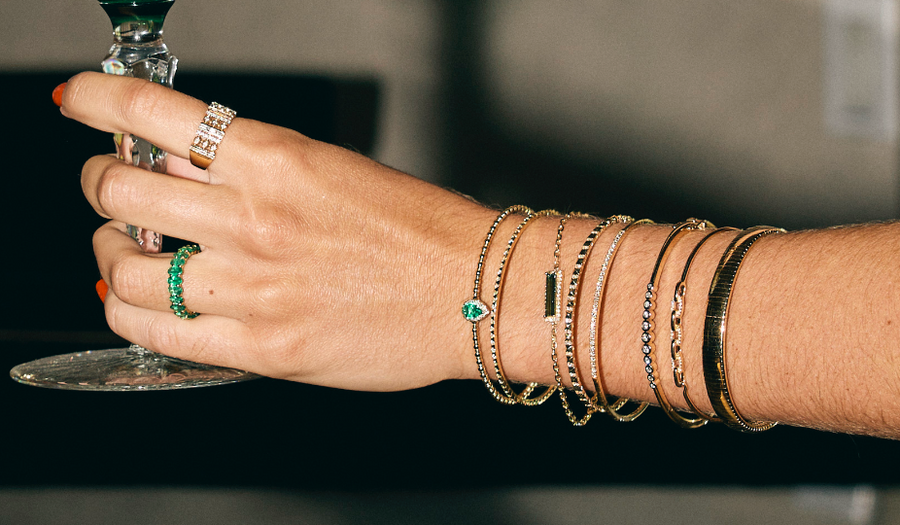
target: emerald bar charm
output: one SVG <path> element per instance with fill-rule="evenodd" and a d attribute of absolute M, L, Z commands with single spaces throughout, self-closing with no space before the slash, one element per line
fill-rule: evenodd
<path fill-rule="evenodd" d="M 464 303 L 462 307 L 462 314 L 469 322 L 477 322 L 485 318 L 489 312 L 488 307 L 482 302 L 476 299 L 472 299 Z"/>
<path fill-rule="evenodd" d="M 561 270 L 554 270 L 545 273 L 546 280 L 545 283 L 545 314 L 544 319 L 548 322 L 559 322 L 559 314 L 558 305 L 560 297 L 561 285 Z"/>

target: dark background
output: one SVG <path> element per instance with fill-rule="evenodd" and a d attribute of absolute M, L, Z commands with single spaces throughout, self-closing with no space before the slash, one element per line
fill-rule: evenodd
<path fill-rule="evenodd" d="M 582 429 L 571 428 L 555 400 L 540 408 L 505 407 L 493 401 L 478 382 L 453 382 L 402 393 L 357 393 L 265 379 L 242 384 L 186 391 L 142 393 L 94 393 L 45 390 L 0 380 L 0 410 L 4 440 L 0 485 L 193 485 L 279 487 L 313 489 L 446 489 L 549 484 L 698 484 L 897 483 L 900 446 L 891 441 L 780 427 L 759 435 L 743 435 L 716 425 L 693 431 L 681 430 L 654 409 L 634 423 L 622 424 L 601 418 Z M 109 333 L 93 286 L 98 277 L 91 250 L 91 232 L 102 223 L 82 197 L 79 182 L 80 165 L 91 155 L 111 151 L 111 137 L 63 118 L 50 100 L 51 89 L 75 72 L 22 73 L 0 75 L 0 94 L 7 103 L 4 122 L 3 205 L 0 210 L 4 233 L 4 290 L 0 322 L 0 369 L 43 356 L 116 345 L 117 338 Z M 604 182 L 627 180 L 630 167 L 612 158 L 602 165 L 582 165 L 555 152 L 518 148 L 480 118 L 477 83 L 461 71 L 447 91 L 455 111 L 450 121 L 452 186 L 487 202 L 590 211 L 613 209 L 669 222 L 697 214 L 720 224 L 749 226 L 754 217 L 734 216 L 701 203 L 615 182 L 614 192 Z M 300 76 L 181 74 L 177 77 L 177 89 L 240 109 L 243 116 L 289 126 L 313 137 L 369 151 L 375 134 L 379 87 L 377 79 L 338 80 Z M 258 86 L 292 95 L 297 104 L 282 106 L 255 95 Z M 560 176 L 559 188 L 578 187 L 580 192 L 555 192 L 540 184 L 545 172 Z M 457 55 L 447 60 L 465 61 L 465 45 Z M 605 202 L 603 195 L 615 195 L 615 202 Z"/>

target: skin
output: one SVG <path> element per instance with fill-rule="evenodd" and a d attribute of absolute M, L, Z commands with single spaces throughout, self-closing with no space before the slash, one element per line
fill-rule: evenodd
<path fill-rule="evenodd" d="M 85 72 L 70 80 L 62 96 L 62 114 L 100 130 L 139 134 L 170 152 L 169 176 L 142 171 L 105 155 L 89 159 L 81 173 L 85 196 L 98 213 L 112 220 L 94 234 L 94 247 L 102 277 L 110 287 L 104 306 L 111 329 L 128 340 L 179 358 L 244 369 L 273 377 L 347 389 L 384 391 L 414 388 L 449 379 L 477 379 L 470 324 L 458 312 L 463 301 L 471 298 L 475 266 L 487 231 L 499 212 L 338 147 L 318 142 L 289 130 L 242 118 L 234 120 L 210 169 L 202 172 L 184 159 L 207 104 L 144 81 Z M 745 260 L 735 285 L 728 321 L 726 359 L 732 399 L 744 417 L 843 432 L 900 438 L 900 396 L 898 391 L 900 328 L 894 270 L 900 255 L 900 224 L 876 224 L 769 236 L 757 242 Z M 609 394 L 654 401 L 641 361 L 640 322 L 645 286 L 670 225 L 636 227 L 623 243 L 610 269 L 600 324 L 600 376 Z M 544 272 L 552 269 L 558 217 L 536 219 L 524 232 L 508 263 L 497 335 L 503 367 L 510 380 L 555 383 L 549 357 L 550 326 L 543 319 Z M 684 323 L 686 379 L 699 408 L 710 410 L 704 386 L 701 353 L 706 295 L 716 264 L 732 236 L 722 233 L 703 246 L 690 271 Z M 199 243 L 205 248 L 185 265 L 185 305 L 203 315 L 187 322 L 171 314 L 165 278 L 171 254 L 145 254 L 123 230 L 126 222 Z M 705 233 L 693 231 L 680 238 L 662 272 L 656 322 L 657 359 L 661 370 L 668 371 L 669 301 L 688 254 Z M 575 336 L 582 375 L 588 366 L 587 341 L 593 285 L 617 226 L 602 233 L 583 273 Z M 566 283 L 583 240 L 599 220 L 575 217 L 565 227 L 560 257 Z M 500 225 L 486 259 L 481 298 L 488 302 L 505 243 L 521 218 L 512 217 Z M 667 372 L 661 382 L 671 403 L 680 409 L 685 404 Z M 482 350 L 488 351 L 486 320 L 482 325 Z"/>

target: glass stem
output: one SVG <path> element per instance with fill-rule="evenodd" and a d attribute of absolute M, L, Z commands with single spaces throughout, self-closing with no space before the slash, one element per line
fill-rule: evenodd
<path fill-rule="evenodd" d="M 155 17 L 142 18 L 132 11 L 135 7 L 124 4 L 106 4 L 104 8 L 112 21 L 114 40 L 107 57 L 100 65 L 105 73 L 139 78 L 164 85 L 171 88 L 177 67 L 177 58 L 171 55 L 162 40 L 162 26 L 167 6 Z M 167 152 L 146 140 L 128 133 L 114 135 L 117 156 L 120 160 L 153 172 L 167 173 Z M 127 231 L 139 244 L 146 253 L 159 253 L 162 249 L 162 234 L 134 225 L 127 225 Z M 137 358 L 146 358 L 153 353 L 138 345 L 130 345 L 127 352 Z M 151 9 L 160 9 L 150 4 Z"/>

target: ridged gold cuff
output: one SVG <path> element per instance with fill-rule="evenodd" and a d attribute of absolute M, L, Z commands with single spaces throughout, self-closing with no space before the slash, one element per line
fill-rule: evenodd
<path fill-rule="evenodd" d="M 732 401 L 728 387 L 725 354 L 728 309 L 734 284 L 742 263 L 752 245 L 761 238 L 770 234 L 783 233 L 783 229 L 761 226 L 745 231 L 734 239 L 725 251 L 717 267 L 710 286 L 703 340 L 703 370 L 708 397 L 716 414 L 728 427 L 745 432 L 758 432 L 768 430 L 776 425 L 776 422 L 751 422 L 742 417 Z"/>

